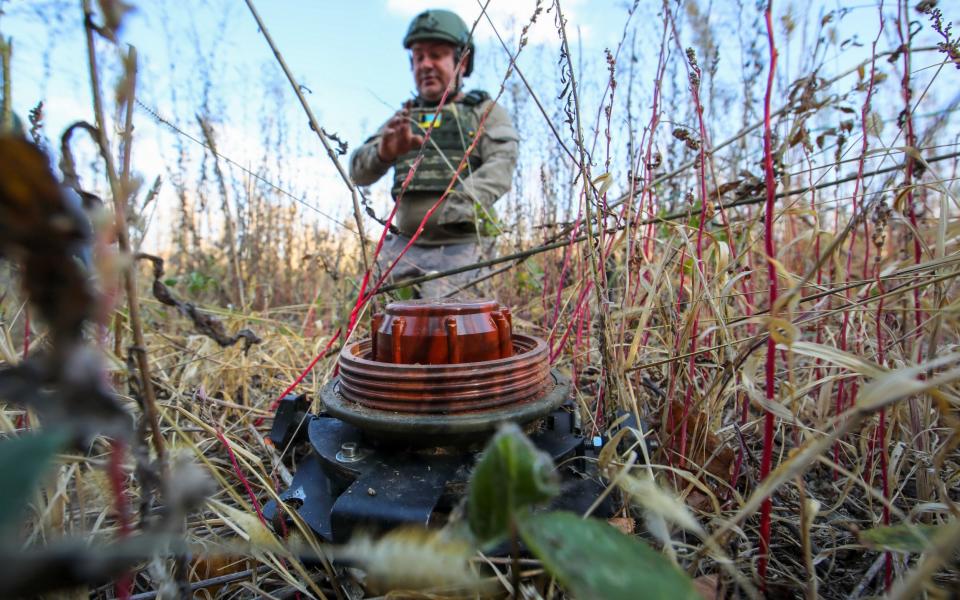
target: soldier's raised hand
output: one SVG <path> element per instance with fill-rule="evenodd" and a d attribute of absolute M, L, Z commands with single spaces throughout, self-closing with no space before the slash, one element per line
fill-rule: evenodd
<path fill-rule="evenodd" d="M 422 145 L 424 141 L 424 136 L 413 133 L 410 124 L 410 111 L 405 108 L 396 113 L 388 122 L 379 142 L 378 155 L 381 160 L 386 163 L 393 163 L 400 156 Z"/>

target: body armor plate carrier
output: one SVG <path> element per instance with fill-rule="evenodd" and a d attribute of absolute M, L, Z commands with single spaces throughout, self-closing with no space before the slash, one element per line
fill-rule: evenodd
<path fill-rule="evenodd" d="M 427 129 L 431 131 L 423 152 L 423 158 L 407 188 L 410 193 L 431 193 L 442 194 L 447 188 L 465 154 L 477 134 L 479 119 L 473 109 L 490 97 L 486 92 L 472 91 L 461 100 L 449 103 L 438 113 L 435 107 L 416 102 L 410 109 L 411 127 L 414 134 L 426 137 Z M 394 182 L 391 192 L 395 200 L 399 196 L 403 183 L 422 148 L 416 148 L 398 157 L 394 170 Z M 475 147 L 469 158 L 462 177 L 479 167 L 481 162 Z"/>

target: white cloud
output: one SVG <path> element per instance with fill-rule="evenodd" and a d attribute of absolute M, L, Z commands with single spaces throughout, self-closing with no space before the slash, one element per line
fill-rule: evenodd
<path fill-rule="evenodd" d="M 529 22 L 536 5 L 535 0 L 492 0 L 487 8 L 487 12 L 500 34 L 505 40 L 519 36 L 521 29 Z M 482 3 L 477 0 L 387 0 L 386 7 L 388 11 L 402 16 L 411 18 L 422 11 L 433 8 L 444 8 L 457 12 L 470 25 L 481 16 Z M 545 12 L 552 4 L 546 0 L 542 4 L 543 11 L 529 32 L 528 37 L 531 44 L 558 44 L 559 40 L 554 24 L 554 14 Z M 568 35 L 572 35 L 570 28 L 580 26 L 580 34 L 583 39 L 589 38 L 590 28 L 579 22 L 580 8 L 585 5 L 585 0 L 567 0 L 562 7 L 568 22 Z M 475 31 L 475 38 L 480 41 L 495 39 L 494 31 L 485 18 L 481 18 Z"/>

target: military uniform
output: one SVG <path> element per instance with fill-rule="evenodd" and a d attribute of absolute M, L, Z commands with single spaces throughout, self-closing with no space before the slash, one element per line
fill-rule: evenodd
<path fill-rule="evenodd" d="M 414 133 L 425 136 L 427 129 L 431 132 L 420 164 L 402 197 L 394 222 L 401 235 L 390 234 L 378 259 L 378 267 L 385 268 L 396 258 L 413 235 L 429 209 L 444 193 L 464 155 L 479 133 L 479 138 L 451 192 L 426 223 L 423 232 L 390 274 L 393 280 L 398 280 L 475 263 L 489 256 L 497 226 L 493 204 L 510 189 L 518 152 L 518 136 L 505 110 L 491 100 L 487 94 L 477 91 L 459 95 L 435 116 L 437 106 L 421 101 L 410 107 L 411 127 Z M 351 178 L 359 185 L 371 185 L 394 167 L 393 195 L 395 200 L 399 197 L 402 184 L 421 149 L 416 148 L 389 164 L 379 159 L 378 148 L 385 126 L 352 153 L 350 164 Z M 420 284 L 421 297 L 439 297 L 456 293 L 461 286 L 481 275 L 479 269 Z M 481 131 L 478 124 L 489 107 L 490 111 Z"/>

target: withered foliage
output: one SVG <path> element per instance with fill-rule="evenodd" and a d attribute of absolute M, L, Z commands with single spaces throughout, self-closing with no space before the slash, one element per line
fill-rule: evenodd
<path fill-rule="evenodd" d="M 25 293 L 49 328 L 51 339 L 50 347 L 32 354 L 25 362 L 0 369 L 0 398 L 36 410 L 50 426 L 68 427 L 82 437 L 103 433 L 124 437 L 130 432 L 131 422 L 128 415 L 120 406 L 114 394 L 105 384 L 99 357 L 84 344 L 84 325 L 98 313 L 97 296 L 91 284 L 91 275 L 78 257 L 91 242 L 91 226 L 81 208 L 70 201 L 50 169 L 47 158 L 34 144 L 13 136 L 0 137 L 0 255 L 18 263 Z"/>
<path fill-rule="evenodd" d="M 190 319 L 198 331 L 214 340 L 222 347 L 227 347 L 236 344 L 240 339 L 244 340 L 243 349 L 244 353 L 248 352 L 252 345 L 261 343 L 262 339 L 251 330 L 246 328 L 241 329 L 232 336 L 228 335 L 222 322 L 215 318 L 202 312 L 195 304 L 178 299 L 168 287 L 163 283 L 164 269 L 164 262 L 162 258 L 144 253 L 140 253 L 135 257 L 139 260 L 147 260 L 153 264 L 153 276 L 152 291 L 155 298 L 163 304 L 177 308 L 180 313 Z"/>
<path fill-rule="evenodd" d="M 766 181 L 760 103 L 770 66 L 762 3 L 739 2 L 734 24 L 709 2 L 632 3 L 619 45 L 592 56 L 559 2 L 536 3 L 553 24 L 561 45 L 551 50 L 527 44 L 528 23 L 510 52 L 542 52 L 547 61 L 512 62 L 501 101 L 521 131 L 521 165 L 511 194 L 496 204 L 509 234 L 498 238 L 500 256 L 513 255 L 489 281 L 498 300 L 515 308 L 518 325 L 549 341 L 554 367 L 570 377 L 584 435 L 610 440 L 625 413 L 636 416 L 637 442 L 608 445 L 605 459 L 627 482 L 647 473 L 699 527 L 658 529 L 643 499 L 622 497 L 611 483 L 625 532 L 654 541 L 715 598 L 751 595 L 762 550 L 756 498 L 770 497 L 773 508 L 766 590 L 771 597 L 866 597 L 920 576 L 921 566 L 952 552 L 902 552 L 889 559 L 861 534 L 886 524 L 956 528 L 960 436 L 956 407 L 960 370 L 949 361 L 960 337 L 955 311 L 960 263 L 955 197 L 957 151 L 954 92 L 957 40 L 936 1 L 851 7 L 815 16 L 777 2 L 773 30 L 781 55 L 773 77 L 771 130 L 775 206 L 764 211 Z M 324 352 L 304 379 L 297 378 L 353 308 L 362 275 L 355 235 L 297 186 L 299 176 L 282 93 L 267 93 L 257 111 L 263 164 L 214 145 L 214 134 L 236 125 L 229 100 L 220 109 L 218 70 L 234 60 L 195 41 L 201 90 L 170 88 L 170 103 L 138 90 L 137 128 L 156 120 L 169 144 L 164 181 L 176 196 L 172 244 L 134 257 L 152 262 L 152 299 L 141 294 L 148 351 L 172 468 L 179 448 L 217 474 L 216 502 L 192 514 L 185 533 L 212 545 L 242 533 L 274 550 L 285 535 L 315 543 L 308 531 L 281 532 L 261 523 L 254 508 L 289 483 L 295 465 L 264 440 L 271 402 L 296 379 L 298 392 L 314 395 L 335 365 L 335 352 Z M 106 386 L 99 360 L 85 347 L 100 306 L 90 274 L 76 258 L 90 241 L 89 225 L 35 148 L 5 139 L 0 156 L 0 253 L 17 265 L 44 339 L 20 365 L 13 354 L 0 373 L 0 396 L 38 410 L 42 427 L 76 417 L 88 432 L 113 431 L 103 423 L 127 418 Z M 290 597 L 321 579 L 327 597 L 364 597 L 363 578 L 245 552 L 190 558 L 176 583 L 182 596 L 186 580 L 219 597 L 265 594 Z M 30 525 L 36 531 L 90 531 L 94 511 L 106 526 L 90 534 L 96 543 L 114 539 L 118 521 L 110 492 L 83 496 L 102 472 L 103 457 L 93 452 L 64 467 L 57 494 L 44 494 Z M 202 503 L 203 494 L 178 492 L 151 466 L 147 445 L 133 441 L 136 471 L 124 471 L 143 528 L 170 506 Z M 96 129 L 77 122 L 62 135 L 63 181 L 91 206 L 102 204 L 79 185 L 97 182 L 70 150 L 71 134 Z M 97 338 L 122 375 L 129 313 L 117 309 L 112 328 L 97 322 Z M 131 185 L 127 223 L 148 246 L 149 205 L 165 202 L 155 187 L 142 202 Z M 844 64 L 869 42 L 843 32 L 852 19 L 870 19 L 879 42 L 873 59 Z M 117 40 L 126 3 L 100 0 L 96 29 L 103 38 Z M 154 562 L 138 572 L 134 591 L 169 590 L 172 577 Z M 956 584 L 955 568 L 929 568 L 919 584 L 931 596 Z M 374 187 L 359 198 L 366 215 L 383 226 L 391 202 Z M 527 596 L 562 597 L 532 574 L 519 592 Z M 771 384 L 763 367 L 768 336 L 778 344 Z M 208 131 L 198 131 L 187 118 L 200 95 Z M 65 571 L 64 581 L 77 581 L 60 553 L 41 565 Z M 774 471 L 763 481 L 759 467 L 765 449 L 773 450 Z M 769 305 L 770 277 L 791 301 Z M 766 413 L 776 415 L 772 445 L 763 443 Z M 882 410 L 865 411 L 861 403 L 886 392 Z M 483 559 L 506 582 L 511 564 Z M 350 140 L 321 129 L 342 155 Z M 824 445 L 852 413 L 857 425 Z M 23 562 L 23 571 L 39 586 L 35 566 Z M 42 519 L 49 514 L 64 515 L 54 528 Z M 776 244 L 770 253 L 762 246 L 768 230 Z M 1 310 L 22 300 L 14 289 Z M 659 62 L 655 79 L 641 68 Z M 0 329 L 9 339 L 20 320 Z M 126 390 L 137 401 L 140 381 Z"/>

